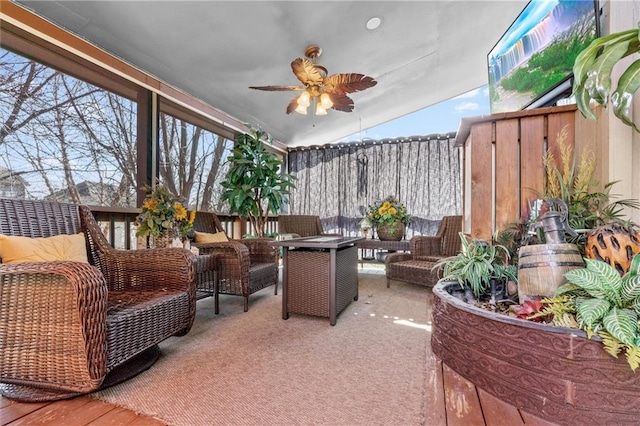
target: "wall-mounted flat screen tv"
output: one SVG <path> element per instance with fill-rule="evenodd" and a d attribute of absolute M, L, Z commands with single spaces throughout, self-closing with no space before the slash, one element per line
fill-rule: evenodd
<path fill-rule="evenodd" d="M 488 54 L 489 93 L 491 113 L 515 111 L 545 105 L 536 105 L 536 102 L 553 93 L 560 93 L 559 89 L 570 90 L 573 64 L 577 55 L 597 37 L 599 32 L 597 0 L 570 1 L 566 0 L 531 0 L 524 9 Z"/>

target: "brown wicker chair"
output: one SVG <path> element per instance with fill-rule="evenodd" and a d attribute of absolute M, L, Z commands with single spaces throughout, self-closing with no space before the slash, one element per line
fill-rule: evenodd
<path fill-rule="evenodd" d="M 319 216 L 311 215 L 280 215 L 278 218 L 278 231 L 279 235 L 291 238 L 316 236 L 321 235 L 340 235 L 338 234 L 329 234 L 325 233 Z"/>
<path fill-rule="evenodd" d="M 185 335 L 190 329 L 195 317 L 195 270 L 191 253 L 183 249 L 115 250 L 108 243 L 87 206 L 51 202 L 0 199 L 0 233 L 13 236 L 40 237 L 84 233 L 89 264 L 72 261 L 59 261 L 0 264 L 0 394 L 19 401 L 46 401 L 62 399 L 92 392 L 123 381 L 150 367 L 160 355 L 158 343 L 173 335 Z"/>
<path fill-rule="evenodd" d="M 244 239 L 202 244 L 191 244 L 199 249 L 201 253 L 215 254 L 217 258 L 217 266 L 218 290 L 215 295 L 214 309 L 216 314 L 219 313 L 219 301 L 218 294 L 238 295 L 244 297 L 244 312 L 248 311 L 248 300 L 250 295 L 268 286 L 275 285 L 274 295 L 277 294 L 279 269 L 277 249 L 266 244 L 272 239 L 264 238 L 248 238 Z M 194 224 L 194 230 L 199 232 L 212 233 L 225 231 L 217 215 L 211 212 L 197 212 Z"/>
<path fill-rule="evenodd" d="M 386 258 L 385 263 L 387 282 L 387 287 L 390 287 L 390 281 L 395 280 L 432 287 L 439 280 L 438 271 L 432 271 L 434 264 L 443 258 L 455 255 L 461 250 L 461 242 L 458 234 L 462 229 L 462 216 L 445 216 L 442 220 L 435 236 L 416 236 L 410 239 L 411 251 L 407 252 L 389 254 Z"/>

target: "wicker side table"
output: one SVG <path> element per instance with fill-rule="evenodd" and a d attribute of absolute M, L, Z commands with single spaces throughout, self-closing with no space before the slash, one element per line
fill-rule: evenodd
<path fill-rule="evenodd" d="M 272 241 L 270 245 L 283 247 L 283 319 L 288 319 L 290 313 L 302 314 L 328 317 L 331 325 L 335 325 L 337 316 L 351 301 L 358 299 L 358 275 L 357 271 L 358 253 L 356 244 L 362 238 L 334 237 L 315 238 L 311 237 L 280 241 Z"/>
<path fill-rule="evenodd" d="M 364 254 L 365 250 L 385 250 L 389 252 L 402 251 L 406 252 L 410 251 L 410 240 L 390 241 L 385 241 L 377 239 L 363 239 L 356 244 L 361 251 L 360 266 L 362 267 L 365 260 L 370 260 L 366 259 Z"/>
<path fill-rule="evenodd" d="M 193 262 L 195 267 L 196 279 L 196 299 L 199 300 L 204 298 L 213 296 L 215 301 L 214 304 L 215 314 L 219 314 L 218 289 L 217 276 L 218 260 L 216 254 L 202 254 L 193 256 Z"/>

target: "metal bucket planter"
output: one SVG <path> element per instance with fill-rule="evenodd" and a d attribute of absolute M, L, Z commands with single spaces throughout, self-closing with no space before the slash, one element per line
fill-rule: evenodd
<path fill-rule="evenodd" d="M 552 422 L 565 425 L 606 424 L 637 424 L 640 417 L 640 374 L 633 372 L 623 357 L 616 359 L 607 354 L 599 341 L 587 339 L 583 331 L 536 323 L 488 311 L 469 304 L 449 294 L 446 286 L 457 284 L 440 283 L 433 287 L 434 298 L 432 344 L 433 352 L 448 366 L 483 390 L 520 409 Z"/>

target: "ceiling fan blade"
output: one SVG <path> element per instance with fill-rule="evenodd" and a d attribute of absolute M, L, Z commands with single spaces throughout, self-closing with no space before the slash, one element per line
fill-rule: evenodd
<path fill-rule="evenodd" d="M 290 114 L 295 111 L 298 105 L 298 100 L 299 96 L 297 96 L 293 98 L 288 105 L 286 110 L 286 114 Z"/>
<path fill-rule="evenodd" d="M 339 111 L 348 112 L 352 112 L 354 108 L 354 101 L 349 97 L 346 94 L 334 93 L 330 95 L 333 104 L 332 108 Z"/>
<path fill-rule="evenodd" d="M 367 89 L 376 85 L 377 81 L 370 77 L 362 74 L 352 73 L 346 74 L 336 74 L 326 77 L 323 82 L 325 92 L 332 94 L 342 94 L 351 93 Z"/>
<path fill-rule="evenodd" d="M 323 80 L 323 75 L 321 71 L 313 64 L 308 60 L 304 58 L 297 58 L 290 64 L 293 72 L 300 81 L 307 86 L 317 86 L 321 84 Z"/>
<path fill-rule="evenodd" d="M 305 90 L 305 86 L 295 86 L 289 85 L 287 86 L 250 86 L 249 88 L 251 89 L 267 91 L 300 91 Z"/>

